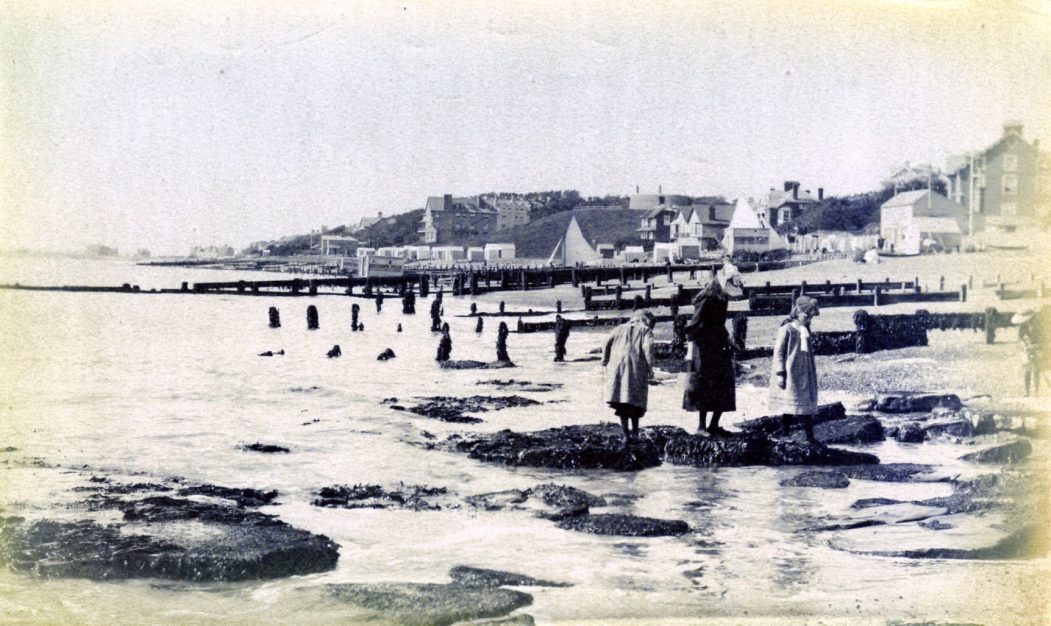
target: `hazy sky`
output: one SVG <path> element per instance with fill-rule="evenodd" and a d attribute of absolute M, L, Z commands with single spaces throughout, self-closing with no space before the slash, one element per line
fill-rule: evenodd
<path fill-rule="evenodd" d="M 985 147 L 998 137 L 1005 118 L 1023 120 L 1026 136 L 1051 144 L 1051 4 L 947 2 L 492 2 L 110 2 L 73 10 L 62 3 L 0 1 L 0 246 L 74 250 L 94 242 L 183 254 L 195 243 L 236 245 L 421 207 L 427 195 L 574 188 L 589 196 L 647 191 L 757 196 L 788 178 L 833 194 L 873 189 L 896 163 L 933 161 L 939 167 L 951 153 Z"/>

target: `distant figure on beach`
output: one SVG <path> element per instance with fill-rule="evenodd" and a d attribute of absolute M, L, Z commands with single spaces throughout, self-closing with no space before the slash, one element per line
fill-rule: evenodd
<path fill-rule="evenodd" d="M 382 291 L 379 291 L 375 299 L 376 312 L 381 313 L 384 300 L 384 295 Z"/>
<path fill-rule="evenodd" d="M 341 356 L 341 350 L 340 346 L 336 343 L 327 353 L 327 358 L 337 358 Z"/>
<path fill-rule="evenodd" d="M 1018 335 L 1021 343 L 1025 393 L 1027 397 L 1031 395 L 1036 396 L 1040 394 L 1040 379 L 1046 366 L 1049 348 L 1051 319 L 1051 307 L 1045 305 L 1038 311 L 1028 309 L 1016 314 L 1012 317 L 1011 322 L 1018 325 Z"/>
<path fill-rule="evenodd" d="M 276 352 L 270 351 L 265 351 L 257 355 L 263 357 L 269 357 L 281 355 L 284 355 L 285 353 L 283 349 Z"/>
<path fill-rule="evenodd" d="M 714 277 L 694 299 L 694 314 L 685 327 L 685 332 L 690 340 L 689 379 L 683 395 L 683 409 L 698 412 L 698 434 L 723 436 L 730 434 L 718 424 L 722 414 L 736 410 L 735 401 L 735 376 L 734 353 L 743 351 L 726 330 L 726 318 L 729 296 L 726 289 Z M 712 415 L 709 423 L 705 426 L 706 414 L 710 411 Z M 739 293 L 739 289 L 728 280 L 728 285 Z"/>
<path fill-rule="evenodd" d="M 784 320 L 779 328 L 774 346 L 770 387 L 769 409 L 772 414 L 782 413 L 782 430 L 784 436 L 788 436 L 793 418 L 802 419 L 808 443 L 817 443 L 813 431 L 813 417 L 817 412 L 817 376 L 814 356 L 811 345 L 810 321 L 819 314 L 818 302 L 809 296 L 800 296 L 795 302 L 790 317 Z"/>
<path fill-rule="evenodd" d="M 498 329 L 496 347 L 496 355 L 497 361 L 502 362 L 509 363 L 510 361 L 509 355 L 507 351 L 507 339 L 509 334 L 509 330 L 506 322 L 502 321 L 499 324 Z"/>
<path fill-rule="evenodd" d="M 625 445 L 638 440 L 638 421 L 646 413 L 648 401 L 648 387 L 653 378 L 653 329 L 656 319 L 647 311 L 640 311 L 633 314 L 629 321 L 617 327 L 607 340 L 604 347 L 602 363 L 605 374 L 603 399 L 614 411 L 621 423 Z M 632 426 L 629 431 L 629 419 Z"/>

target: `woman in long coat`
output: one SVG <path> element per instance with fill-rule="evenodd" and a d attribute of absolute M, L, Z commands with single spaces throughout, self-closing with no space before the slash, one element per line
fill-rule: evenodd
<path fill-rule="evenodd" d="M 722 413 L 735 410 L 735 379 L 734 350 L 740 350 L 727 331 L 725 326 L 729 296 L 715 276 L 694 299 L 694 314 L 685 327 L 686 333 L 692 343 L 692 354 L 689 366 L 690 374 L 683 397 L 683 409 L 690 411 L 697 411 L 699 415 L 698 432 L 720 435 L 724 435 L 728 432 L 718 425 Z M 713 415 L 706 429 L 705 419 L 709 410 Z"/>
<path fill-rule="evenodd" d="M 807 440 L 815 444 L 812 416 L 817 413 L 817 379 L 815 361 L 810 338 L 810 321 L 819 314 L 817 300 L 801 295 L 795 302 L 790 317 L 781 323 L 774 346 L 769 404 L 770 413 L 782 413 L 783 434 L 788 436 L 793 416 L 802 417 Z"/>
<path fill-rule="evenodd" d="M 652 331 L 656 319 L 649 312 L 639 311 L 629 321 L 617 327 L 607 340 L 604 347 L 602 364 L 606 373 L 602 397 L 620 419 L 626 443 L 638 437 L 638 420 L 646 413 L 648 401 L 648 388 L 653 372 L 652 366 L 653 362 Z M 628 425 L 631 420 L 631 431 Z"/>

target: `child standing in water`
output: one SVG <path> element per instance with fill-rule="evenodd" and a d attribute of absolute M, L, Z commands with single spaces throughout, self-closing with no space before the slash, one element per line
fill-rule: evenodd
<path fill-rule="evenodd" d="M 819 314 L 817 300 L 801 295 L 795 302 L 790 317 L 782 322 L 775 341 L 770 386 L 769 412 L 782 414 L 783 435 L 788 436 L 792 418 L 802 419 L 807 439 L 810 443 L 817 443 L 813 431 L 813 417 L 817 412 L 817 378 L 814 356 L 811 347 L 809 322 Z"/>

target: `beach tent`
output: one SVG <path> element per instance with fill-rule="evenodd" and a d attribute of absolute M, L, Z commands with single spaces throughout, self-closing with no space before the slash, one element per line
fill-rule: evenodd
<path fill-rule="evenodd" d="M 723 239 L 723 247 L 731 254 L 738 252 L 750 252 L 761 253 L 775 250 L 788 249 L 787 245 L 781 236 L 759 218 L 745 199 L 741 198 L 737 201 L 732 218 L 726 229 Z"/>
<path fill-rule="evenodd" d="M 575 216 L 573 216 L 570 221 L 564 234 L 557 243 L 548 260 L 548 265 L 557 266 L 572 266 L 580 263 L 584 264 L 602 261 L 603 257 L 587 241 L 583 234 Z"/>

